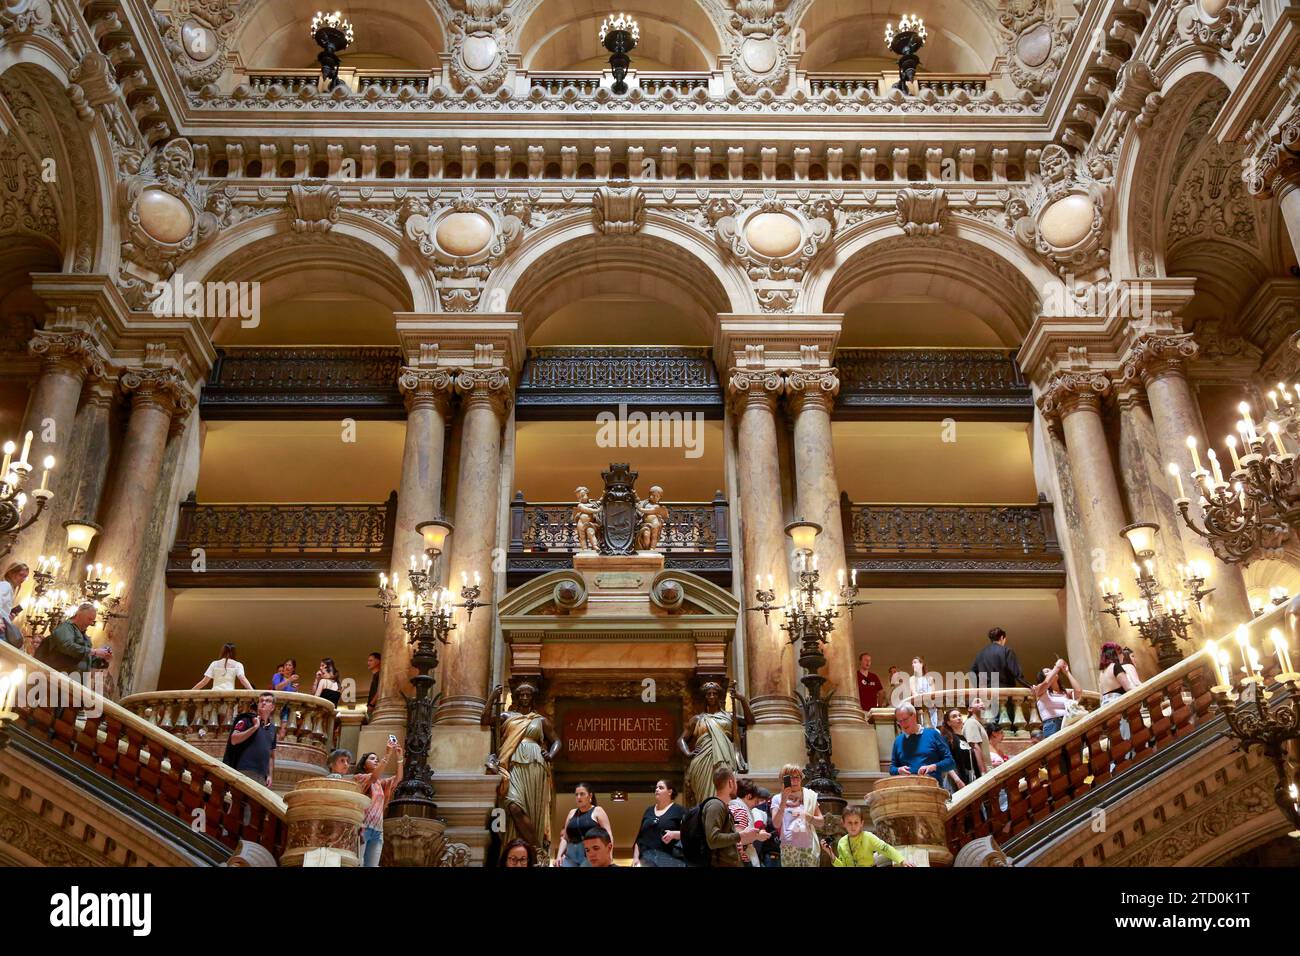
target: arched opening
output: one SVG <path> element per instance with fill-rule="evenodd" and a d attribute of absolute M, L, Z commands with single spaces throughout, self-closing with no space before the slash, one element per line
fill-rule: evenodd
<path fill-rule="evenodd" d="M 669 0 L 665 3 L 651 3 L 646 0 L 636 0 L 618 9 L 634 16 L 640 28 L 640 38 L 632 54 L 633 68 L 642 71 L 706 71 L 712 69 L 722 48 L 721 36 L 701 5 L 693 0 Z M 613 8 L 593 0 L 561 1 L 543 0 L 520 29 L 518 44 L 524 68 L 535 72 L 601 70 L 607 68 L 609 54 L 601 45 L 598 38 L 600 24 Z"/>
<path fill-rule="evenodd" d="M 354 43 L 339 56 L 343 66 L 359 69 L 398 69 L 424 71 L 436 68 L 446 44 L 444 29 L 435 5 L 427 0 L 409 0 L 399 5 L 370 6 L 364 3 L 351 5 L 343 11 L 354 27 Z M 319 6 L 312 0 L 280 0 L 280 2 L 258 4 L 248 17 L 233 44 L 245 68 L 249 70 L 315 66 L 318 49 L 310 34 L 310 23 Z"/>
<path fill-rule="evenodd" d="M 806 38 L 806 48 L 799 66 L 811 72 L 851 73 L 897 71 L 898 56 L 890 51 L 883 40 L 886 23 L 896 26 L 902 13 L 920 16 L 925 22 L 928 38 L 921 52 L 922 72 L 982 74 L 990 72 L 1001 50 L 994 6 L 955 0 L 919 0 L 903 9 L 885 0 L 813 0 L 796 24 Z"/>

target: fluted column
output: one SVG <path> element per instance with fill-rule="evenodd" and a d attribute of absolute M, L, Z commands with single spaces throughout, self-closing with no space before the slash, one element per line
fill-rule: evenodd
<path fill-rule="evenodd" d="M 778 372 L 733 370 L 728 388 L 736 409 L 737 457 L 736 462 L 744 572 L 742 605 L 752 604 L 759 580 L 767 589 L 769 576 L 778 601 L 790 590 L 784 538 L 776 415 L 777 401 L 785 383 Z M 797 723 L 801 718 L 794 693 L 793 653 L 779 625 L 780 611 L 766 622 L 761 612 L 749 611 L 744 622 L 751 708 L 758 723 Z"/>
<path fill-rule="evenodd" d="M 54 498 L 39 519 L 21 533 L 15 545 L 14 554 L 24 560 L 33 562 L 37 552 L 43 550 L 52 515 L 66 508 L 65 498 L 76 490 L 76 482 L 68 478 L 75 470 L 69 454 L 75 420 L 86 375 L 103 375 L 103 367 L 94 337 L 83 331 L 38 331 L 29 344 L 29 351 L 42 359 L 41 372 L 32 392 L 22 433 L 34 432 L 29 459 L 36 469 L 47 455 L 55 457 L 56 465 L 49 479 Z"/>
<path fill-rule="evenodd" d="M 1099 633 L 1097 616 L 1102 609 L 1099 596 L 1101 578 L 1113 577 L 1128 580 L 1131 576 L 1132 555 L 1120 532 L 1128 523 L 1101 414 L 1102 398 L 1111 390 L 1111 381 L 1105 373 L 1086 371 L 1059 372 L 1048 385 L 1038 402 L 1044 417 L 1059 422 L 1077 503 L 1078 519 L 1088 551 L 1092 583 L 1082 588 L 1086 611 L 1094 618 L 1086 623 L 1095 645 Z M 1094 658 L 1100 647 L 1094 646 L 1089 656 Z"/>
<path fill-rule="evenodd" d="M 794 421 L 793 447 L 798 517 L 821 525 L 822 529 L 816 540 L 815 557 L 823 588 L 833 595 L 837 595 L 839 575 L 846 570 L 845 547 L 832 440 L 831 413 L 840 384 L 835 369 L 801 370 L 788 372 L 786 386 Z M 861 722 L 865 719 L 856 694 L 856 672 L 851 619 L 845 611 L 837 620 L 826 652 L 827 662 L 826 674 L 833 688 L 829 715 L 833 723 Z"/>
<path fill-rule="evenodd" d="M 1199 408 L 1186 376 L 1185 363 L 1196 356 L 1197 347 L 1190 334 L 1143 335 L 1131 347 L 1123 365 L 1123 377 L 1129 381 L 1141 381 L 1146 392 L 1163 462 L 1176 464 L 1183 474 L 1189 474 L 1193 466 L 1190 449 L 1186 445 L 1187 436 L 1195 438 L 1200 449 L 1208 447 Z M 1218 561 L 1205 543 L 1179 518 L 1177 529 L 1188 557 L 1209 561 L 1213 569 L 1210 583 L 1216 590 L 1209 600 L 1214 613 L 1206 622 L 1208 632 L 1221 634 L 1253 617 L 1241 568 Z M 1194 501 L 1191 516 L 1199 522 L 1202 516 Z M 1172 483 L 1172 477 L 1165 474 L 1166 483 Z"/>
<path fill-rule="evenodd" d="M 122 389 L 130 396 L 131 410 L 105 510 L 104 527 L 94 554 L 95 560 L 114 569 L 114 577 L 124 579 L 128 587 L 128 599 L 146 600 L 147 589 L 137 575 L 145 543 L 143 531 L 150 523 L 155 505 L 167 441 L 174 421 L 183 421 L 193 407 L 193 395 L 179 372 L 171 368 L 127 369 L 120 378 Z M 129 618 L 110 620 L 106 630 L 107 643 L 114 649 L 110 672 L 116 678 L 130 663 L 123 659 L 128 640 Z"/>
<path fill-rule="evenodd" d="M 444 448 L 452 375 L 445 370 L 404 368 L 397 383 L 405 396 L 407 415 L 401 476 L 393 537 L 391 575 L 403 574 L 409 565 L 409 557 L 423 555 L 423 539 L 414 527 L 419 523 L 442 515 L 441 501 Z M 411 648 L 398 614 L 390 614 L 386 626 L 378 692 L 371 725 L 384 727 L 381 733 L 386 734 L 406 725 L 406 707 L 403 694 L 409 687 Z"/>
<path fill-rule="evenodd" d="M 451 552 L 450 573 L 443 578 L 447 586 L 457 595 L 463 579 L 473 582 L 477 574 L 486 596 L 492 596 L 493 565 L 500 487 L 502 425 L 510 392 L 510 376 L 501 369 L 467 369 L 457 374 L 454 385 L 462 395 L 462 428 L 453 535 L 450 540 Z M 459 625 L 443 652 L 441 698 L 435 720 L 440 724 L 477 724 L 487 696 L 492 638 L 492 610 L 484 607 L 466 623 L 463 611 L 458 614 Z"/>

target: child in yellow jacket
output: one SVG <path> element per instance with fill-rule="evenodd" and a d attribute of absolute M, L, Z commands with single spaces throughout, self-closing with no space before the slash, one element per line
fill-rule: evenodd
<path fill-rule="evenodd" d="M 879 852 L 898 866 L 911 866 L 900 851 L 869 832 L 865 832 L 862 812 L 859 808 L 850 806 L 843 811 L 842 818 L 847 834 L 838 840 L 833 865 L 837 867 L 874 867 L 874 854 Z"/>

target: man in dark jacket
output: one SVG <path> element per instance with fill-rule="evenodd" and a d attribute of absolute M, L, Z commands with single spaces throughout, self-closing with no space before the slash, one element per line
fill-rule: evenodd
<path fill-rule="evenodd" d="M 87 602 L 79 605 L 74 613 L 59 624 L 41 644 L 37 651 L 36 657 L 57 671 L 85 673 L 91 670 L 95 659 L 107 660 L 112 654 L 109 647 L 95 648 L 85 632 L 94 622 L 97 613 L 94 604 Z"/>
<path fill-rule="evenodd" d="M 702 808 L 704 832 L 711 858 L 711 867 L 739 867 L 743 865 L 738 851 L 739 847 L 747 846 L 756 840 L 767 840 L 768 834 L 764 831 L 751 829 L 740 833 L 736 832 L 734 822 L 729 809 L 729 803 L 737 797 L 737 783 L 734 772 L 724 764 L 719 764 L 715 769 L 712 776 L 715 787 L 714 797 L 707 799 Z"/>
<path fill-rule="evenodd" d="M 1030 683 L 1026 680 L 1013 650 L 1007 646 L 1007 635 L 1004 629 L 995 626 L 988 632 L 989 644 L 977 654 L 971 666 L 976 686 L 1007 689 L 1019 687 L 1031 687 Z"/>

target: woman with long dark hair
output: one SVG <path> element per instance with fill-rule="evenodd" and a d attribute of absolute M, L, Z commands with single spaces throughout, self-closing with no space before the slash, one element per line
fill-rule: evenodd
<path fill-rule="evenodd" d="M 644 812 L 634 847 L 633 861 L 635 866 L 656 867 L 687 867 L 680 841 L 684 809 L 675 800 L 677 793 L 676 788 L 666 780 L 656 781 L 654 803 Z"/>
<path fill-rule="evenodd" d="M 223 645 L 221 656 L 210 664 L 201 680 L 194 686 L 193 690 L 203 690 L 211 683 L 215 691 L 227 691 L 234 690 L 237 681 L 245 689 L 250 690 L 254 689 L 246 677 L 243 665 L 236 657 L 236 647 L 234 643 L 227 642 Z"/>
<path fill-rule="evenodd" d="M 332 658 L 327 657 L 322 659 L 317 672 L 313 691 L 313 695 L 324 699 L 337 706 L 340 700 L 341 692 L 341 684 L 338 670 Z"/>
<path fill-rule="evenodd" d="M 950 793 L 954 793 L 975 779 L 973 756 L 971 746 L 964 736 L 964 718 L 959 708 L 951 708 L 946 713 L 940 731 L 943 738 L 954 758 L 956 769 L 947 773 L 940 782 Z"/>
<path fill-rule="evenodd" d="M 555 865 L 563 867 L 588 867 L 583 841 L 587 830 L 600 828 L 611 834 L 612 843 L 612 830 L 608 816 L 597 804 L 596 794 L 590 784 L 578 782 L 574 791 L 576 805 L 567 815 L 562 830 Z"/>
<path fill-rule="evenodd" d="M 400 746 L 390 740 L 387 745 L 384 761 L 382 765 L 377 754 L 370 752 L 363 754 L 356 764 L 355 773 L 358 783 L 371 801 L 364 814 L 361 837 L 361 847 L 362 867 L 378 867 L 382 851 L 384 812 L 395 788 L 402 778 L 404 767 Z M 396 775 L 387 777 L 381 776 L 396 759 Z"/>

